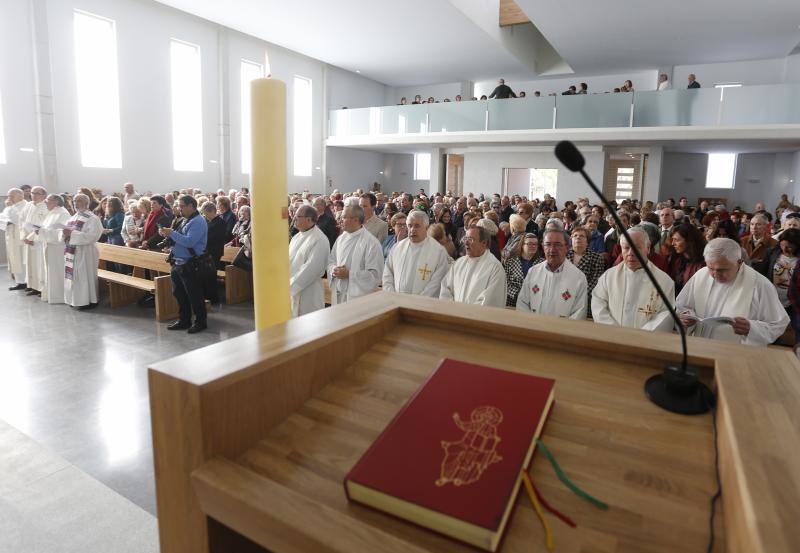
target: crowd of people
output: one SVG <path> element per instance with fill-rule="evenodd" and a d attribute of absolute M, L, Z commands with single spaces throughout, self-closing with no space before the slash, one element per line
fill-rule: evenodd
<path fill-rule="evenodd" d="M 198 189 L 174 191 L 163 194 L 139 195 L 131 183 L 126 183 L 121 191 L 104 196 L 100 190 L 80 188 L 76 194 L 48 194 L 45 188 L 25 186 L 9 190 L 5 208 L 0 216 L 0 230 L 4 230 L 9 272 L 15 284 L 8 289 L 39 297 L 51 304 L 65 303 L 79 310 L 94 309 L 98 304 L 97 276 L 99 257 L 96 242 L 131 248 L 168 253 L 172 266 L 173 292 L 179 304 L 180 318 L 170 329 L 185 329 L 194 334 L 207 328 L 204 299 L 218 303 L 216 274 L 200 271 L 202 261 L 207 260 L 206 267 L 221 268 L 220 262 L 226 245 L 241 247 L 233 263 L 246 270 L 251 270 L 250 208 L 247 188 L 204 194 Z M 133 268 L 109 262 L 106 268 L 113 272 L 130 273 Z"/>
<path fill-rule="evenodd" d="M 633 252 L 633 245 L 647 256 L 648 266 L 681 314 L 681 320 L 696 335 L 760 345 L 774 343 L 791 323 L 796 330 L 800 325 L 800 208 L 783 196 L 773 215 L 759 202 L 751 212 L 701 201 L 695 208 L 684 198 L 656 203 L 624 200 L 614 207 L 633 244 L 624 235 L 604 208 L 583 197 L 560 205 L 546 193 L 543 198 L 446 194 L 365 192 L 341 193 L 335 190 L 327 195 L 293 194 L 288 197 L 292 312 L 296 317 L 324 307 L 324 277 L 330 286 L 330 304 L 340 304 L 379 290 L 420 295 L 454 301 L 578 319 L 592 318 L 595 322 L 658 331 L 673 331 L 673 321 Z M 218 267 L 225 245 L 241 246 L 234 264 L 250 271 L 252 265 L 250 205 L 247 189 L 203 193 L 195 188 L 142 196 L 127 182 L 122 191 L 105 196 L 83 187 L 76 196 L 49 194 L 41 187 L 10 190 L 0 221 L 5 233 L 13 291 L 23 291 L 52 303 L 66 303 L 82 310 L 97 306 L 97 241 L 125 247 L 168 252 L 173 266 L 173 290 L 180 307 L 180 319 L 169 327 L 197 332 L 206 328 L 204 298 L 212 299 L 216 285 L 197 276 L 202 258 Z M 120 265 L 112 269 L 123 273 L 130 268 Z"/>
<path fill-rule="evenodd" d="M 528 94 L 524 91 L 516 92 L 506 84 L 505 79 L 500 78 L 496 87 L 489 96 L 483 94 L 479 97 L 470 97 L 470 101 L 494 99 L 526 98 Z M 561 95 L 582 95 L 589 94 L 589 87 L 586 82 L 582 82 L 577 85 L 571 85 L 564 91 L 560 92 Z M 635 91 L 632 80 L 625 80 L 622 85 L 604 93 L 618 93 Z M 658 78 L 657 90 L 662 91 L 671 88 L 671 84 L 668 75 L 661 73 Z M 416 95 L 410 105 L 440 103 L 435 97 L 431 96 L 425 99 L 420 95 Z M 688 80 L 687 89 L 702 88 L 695 74 L 688 74 Z M 462 95 L 458 94 L 453 101 L 449 98 L 443 98 L 442 102 L 462 102 Z M 409 104 L 407 97 L 402 97 L 397 105 L 405 105 Z M 542 97 L 542 91 L 536 90 L 531 94 L 535 97 Z M 558 92 L 549 92 L 546 96 L 558 96 Z"/>
<path fill-rule="evenodd" d="M 317 264 L 292 247 L 292 278 L 308 282 L 314 298 L 322 298 L 322 276 L 328 274 L 333 304 L 346 302 L 378 289 L 578 319 L 590 317 L 596 322 L 657 331 L 673 331 L 674 325 L 668 311 L 645 274 L 625 236 L 602 207 L 582 198 L 558 206 L 551 196 L 532 200 L 522 197 L 441 194 L 364 192 L 344 193 L 334 190 L 330 195 L 292 194 L 289 211 L 307 223 L 290 228 L 295 240 L 316 244 Z M 647 255 L 649 267 L 678 310 L 685 325 L 696 335 L 755 345 L 771 344 L 783 335 L 790 321 L 796 328 L 800 306 L 800 273 L 795 271 L 800 255 L 800 206 L 791 205 L 784 195 L 774 215 L 758 203 L 752 213 L 702 201 L 693 208 L 686 198 L 658 203 L 623 200 L 615 209 L 636 248 Z M 294 284 L 293 295 L 299 314 L 324 307 L 320 302 L 305 301 L 303 288 Z M 331 247 L 325 264 L 324 246 Z"/>

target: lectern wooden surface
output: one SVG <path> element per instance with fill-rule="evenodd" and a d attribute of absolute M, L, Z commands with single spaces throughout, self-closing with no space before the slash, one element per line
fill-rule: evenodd
<path fill-rule="evenodd" d="M 372 510 L 345 501 L 342 478 L 443 356 L 556 378 L 556 404 L 542 436 L 574 482 L 611 504 L 610 511 L 599 511 L 563 488 L 542 455 L 534 458 L 532 477 L 548 500 L 574 517 L 579 527 L 573 530 L 551 517 L 558 551 L 704 551 L 708 538 L 709 500 L 715 489 L 711 416 L 684 417 L 664 412 L 648 402 L 641 391 L 645 378 L 679 357 L 679 338 L 514 312 L 381 293 L 177 357 L 151 368 L 150 381 L 159 522 L 162 552 L 229 550 L 209 543 L 208 518 L 274 552 L 337 551 L 476 551 L 469 547 Z M 796 503 L 800 482 L 798 435 L 800 386 L 800 365 L 791 353 L 690 339 L 690 359 L 719 390 L 718 426 L 723 492 L 716 531 L 717 551 L 787 552 L 800 550 L 800 538 L 791 525 L 800 511 Z M 501 550 L 505 552 L 545 550 L 541 528 L 525 497 L 520 498 Z"/>

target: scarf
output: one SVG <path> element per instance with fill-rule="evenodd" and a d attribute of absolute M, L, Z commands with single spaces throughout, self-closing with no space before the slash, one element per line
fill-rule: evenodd
<path fill-rule="evenodd" d="M 70 244 L 69 236 L 65 241 L 65 247 L 64 251 L 65 259 L 65 280 L 73 280 L 75 254 L 76 250 L 76 246 Z M 78 218 L 67 223 L 66 228 L 70 229 L 73 231 L 81 231 L 86 222 L 89 220 L 90 212 L 79 212 L 75 214 Z"/>

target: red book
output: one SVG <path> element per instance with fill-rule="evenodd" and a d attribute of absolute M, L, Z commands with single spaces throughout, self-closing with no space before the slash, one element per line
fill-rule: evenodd
<path fill-rule="evenodd" d="M 356 464 L 344 480 L 348 498 L 489 551 L 495 551 L 504 532 L 521 483 L 521 471 L 528 466 L 538 437 L 553 401 L 554 380 L 444 359 L 430 377 L 410 399 Z"/>

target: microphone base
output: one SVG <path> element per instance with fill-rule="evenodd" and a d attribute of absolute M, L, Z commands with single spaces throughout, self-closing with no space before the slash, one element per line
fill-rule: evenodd
<path fill-rule="evenodd" d="M 696 372 L 689 366 L 684 373 L 679 366 L 668 365 L 662 374 L 654 375 L 647 380 L 644 387 L 646 396 L 655 404 L 665 410 L 679 414 L 690 415 L 702 414 L 708 412 L 714 404 L 715 398 L 708 386 L 698 380 Z"/>

